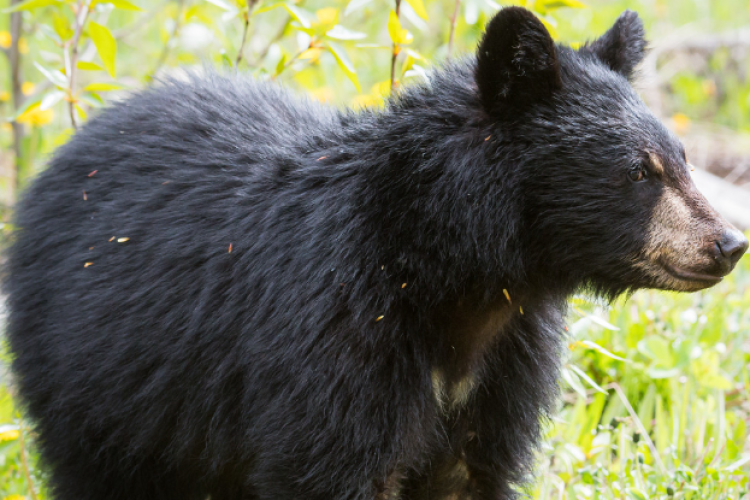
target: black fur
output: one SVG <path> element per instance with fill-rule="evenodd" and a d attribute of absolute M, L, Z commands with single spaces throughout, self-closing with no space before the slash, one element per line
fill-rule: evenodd
<path fill-rule="evenodd" d="M 645 30 L 642 21 L 636 12 L 628 10 L 621 14 L 613 26 L 605 34 L 595 41 L 583 47 L 580 52 L 591 53 L 604 62 L 614 71 L 618 72 L 630 80 L 635 68 L 644 58 L 646 49 Z"/>
<path fill-rule="evenodd" d="M 490 23 L 478 56 L 434 72 L 428 84 L 407 88 L 382 111 L 341 112 L 294 96 L 274 85 L 215 75 L 169 82 L 143 91 L 94 118 L 57 153 L 25 197 L 17 212 L 18 236 L 10 254 L 9 336 L 19 390 L 38 432 L 42 456 L 57 500 L 152 499 L 445 499 L 512 499 L 515 486 L 528 480 L 542 420 L 555 408 L 565 297 L 584 286 L 610 297 L 646 284 L 631 260 L 640 251 L 658 188 L 636 191 L 625 175 L 647 147 L 669 158 L 681 154 L 680 146 L 645 108 L 621 73 L 643 47 L 637 33 L 591 45 L 605 60 L 552 44 L 543 26 L 525 11 L 509 7 Z M 439 368 L 449 389 L 469 374 L 477 382 L 462 405 L 441 410 L 431 380 Z M 498 314 L 498 326 L 478 320 Z"/>

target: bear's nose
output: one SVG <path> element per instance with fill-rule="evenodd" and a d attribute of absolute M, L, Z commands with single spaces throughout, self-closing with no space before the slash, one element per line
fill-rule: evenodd
<path fill-rule="evenodd" d="M 716 243 L 718 250 L 716 257 L 722 266 L 731 270 L 748 248 L 748 240 L 741 232 L 733 228 L 725 230 L 720 238 Z"/>

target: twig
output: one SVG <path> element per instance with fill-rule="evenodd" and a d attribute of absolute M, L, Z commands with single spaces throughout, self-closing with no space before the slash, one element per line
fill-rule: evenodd
<path fill-rule="evenodd" d="M 10 14 L 11 44 L 6 53 L 9 59 L 11 74 L 11 90 L 14 110 L 14 114 L 21 108 L 24 98 L 22 90 L 22 72 L 21 55 L 19 47 L 20 38 L 23 31 L 23 21 L 22 12 L 17 11 Z M 24 133 L 24 126 L 15 119 L 12 123 L 13 139 L 13 145 L 15 168 L 14 193 L 17 197 L 20 189 L 21 170 L 24 162 L 22 144 Z M 21 3 L 22 0 L 11 0 L 11 6 Z"/>
<path fill-rule="evenodd" d="M 69 110 L 72 126 L 77 129 L 77 120 L 75 114 L 75 103 L 76 105 L 75 91 L 76 77 L 77 73 L 76 68 L 78 56 L 78 43 L 90 11 L 91 0 L 80 0 L 75 15 L 75 30 L 73 38 L 68 42 L 65 53 L 66 65 L 66 73 L 68 77 Z M 68 56 L 68 49 L 70 52 Z"/>
<path fill-rule="evenodd" d="M 248 7 L 248 11 L 244 12 L 244 24 L 242 37 L 240 47 L 239 45 L 238 53 L 236 58 L 235 67 L 239 66 L 239 65 L 242 60 L 243 56 L 243 52 L 247 37 L 250 21 L 250 7 Z"/>
<path fill-rule="evenodd" d="M 289 15 L 286 20 L 282 25 L 280 30 L 274 35 L 260 52 L 257 57 L 255 62 L 252 66 L 258 66 L 262 63 L 266 56 L 272 45 L 276 43 L 282 39 L 287 28 L 293 19 Z"/>
<path fill-rule="evenodd" d="M 18 440 L 19 444 L 22 469 L 28 485 L 28 491 L 30 496 L 32 500 L 37 500 L 37 496 L 35 490 L 33 481 L 31 477 L 30 470 L 28 464 L 24 439 L 23 434 L 24 433 L 23 426 L 23 422 L 19 420 L 19 435 Z"/>
<path fill-rule="evenodd" d="M 185 0 L 177 0 L 178 8 L 177 14 L 172 32 L 171 32 L 153 69 L 148 75 L 148 79 L 151 81 L 157 72 L 166 61 L 170 51 L 170 45 L 172 41 L 178 34 L 179 30 L 181 27 L 182 12 L 184 7 Z"/>
<path fill-rule="evenodd" d="M 302 55 L 310 49 L 314 47 L 315 40 L 313 38 L 309 44 L 307 48 L 302 50 L 297 53 L 288 61 L 284 64 L 281 70 L 277 74 L 273 75 L 272 80 L 275 80 L 276 78 Z"/>
<path fill-rule="evenodd" d="M 450 29 L 448 45 L 448 59 L 450 59 L 452 55 L 453 51 L 455 31 L 458 17 L 460 9 L 461 0 L 455 0 L 455 5 L 454 10 L 452 16 L 450 20 Z"/>
<path fill-rule="evenodd" d="M 392 94 L 396 84 L 395 79 L 395 70 L 397 57 L 400 52 L 400 47 L 394 40 L 393 44 L 393 48 L 391 64 L 390 81 L 390 88 Z M 401 0 L 395 0 L 396 4 L 396 16 L 400 21 L 400 8 Z"/>

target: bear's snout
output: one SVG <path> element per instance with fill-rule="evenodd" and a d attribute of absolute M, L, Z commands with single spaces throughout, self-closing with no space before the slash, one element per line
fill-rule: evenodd
<path fill-rule="evenodd" d="M 715 241 L 714 248 L 714 257 L 722 274 L 728 274 L 733 268 L 748 248 L 748 239 L 738 230 L 732 227 L 724 230 L 720 237 Z"/>

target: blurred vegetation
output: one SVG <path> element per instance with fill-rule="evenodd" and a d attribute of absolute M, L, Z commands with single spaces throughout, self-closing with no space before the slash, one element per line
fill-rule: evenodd
<path fill-rule="evenodd" d="M 179 74 L 180 68 L 233 67 L 262 79 L 274 80 L 337 106 L 379 106 L 392 90 L 424 77 L 427 68 L 472 51 L 485 23 L 502 4 L 521 4 L 535 11 L 558 40 L 575 45 L 602 34 L 626 7 L 639 11 L 656 46 L 664 39 L 677 49 L 660 53 L 653 63 L 662 79 L 654 84 L 662 91 L 658 112 L 679 134 L 696 122 L 709 123 L 741 133 L 750 133 L 750 55 L 748 46 L 716 43 L 715 35 L 749 29 L 750 5 L 747 0 L 535 0 L 516 1 L 473 0 L 0 0 L 0 119 L 0 212 L 5 236 L 13 229 L 7 221 L 17 194 L 44 165 L 46 157 L 100 108 L 164 75 Z M 539 463 L 539 482 L 528 491 L 534 498 L 553 499 L 742 498 L 746 493 L 750 462 L 746 428 L 750 404 L 750 341 L 750 264 L 746 258 L 737 272 L 711 291 L 690 295 L 643 292 L 608 307 L 579 298 L 573 299 L 569 326 L 571 355 L 564 373 L 562 411 L 552 424 Z M 32 433 L 14 405 L 7 375 L 0 373 L 0 500 L 45 499 L 44 472 L 36 468 Z"/>

